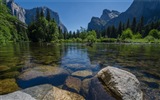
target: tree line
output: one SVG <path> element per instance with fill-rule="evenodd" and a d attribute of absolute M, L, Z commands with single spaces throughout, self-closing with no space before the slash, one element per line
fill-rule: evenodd
<path fill-rule="evenodd" d="M 160 39 L 160 20 L 144 25 L 144 19 L 143 15 L 138 21 L 135 16 L 132 20 L 128 19 L 126 23 L 119 22 L 118 28 L 114 26 L 110 26 L 106 27 L 103 31 L 95 31 L 97 30 L 88 31 L 84 28 L 81 27 L 80 29 L 75 32 L 76 31 L 71 32 L 73 31 L 65 32 L 63 33 L 61 29 L 57 24 L 54 19 L 55 18 L 51 18 L 50 11 L 48 8 L 45 16 L 42 8 L 41 10 L 37 8 L 36 12 L 36 16 L 33 19 L 32 23 L 26 27 L 26 25 L 21 22 L 15 17 L 13 17 L 8 9 L 5 4 L 2 3 L 2 0 L 0 0 L 0 19 L 1 17 L 0 23 L 1 21 L 0 28 L 0 43 L 4 43 L 8 41 L 15 41 L 13 42 L 22 41 L 42 42 L 49 42 L 53 41 L 56 42 L 63 41 L 67 41 L 67 40 L 71 42 L 75 41 L 76 42 L 83 42 L 81 41 L 88 42 L 94 42 L 98 40 L 99 39 L 108 38 L 113 39 L 111 38 L 124 40 L 127 39 L 140 39 L 145 38 L 149 40 L 158 39 Z"/>
<path fill-rule="evenodd" d="M 128 39 L 150 39 L 148 40 L 153 39 L 151 40 L 156 39 L 160 39 L 160 20 L 158 21 L 152 22 L 146 25 L 144 23 L 144 17 L 142 16 L 138 22 L 135 16 L 132 20 L 128 19 L 126 23 L 119 22 L 118 28 L 113 25 L 114 26 L 110 26 L 106 27 L 103 31 L 98 31 L 94 30 L 96 31 L 96 35 L 97 39 L 106 38 L 115 39 L 119 39 L 123 40 Z M 75 31 L 71 32 L 71 30 L 66 36 L 68 37 L 65 39 L 74 38 L 79 38 L 84 39 L 85 35 L 87 32 L 88 31 L 83 28 L 80 28 L 82 29 L 76 31 L 75 33 Z"/>

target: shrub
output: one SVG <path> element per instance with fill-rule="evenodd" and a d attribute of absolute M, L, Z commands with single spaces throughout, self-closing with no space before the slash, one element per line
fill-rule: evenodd
<path fill-rule="evenodd" d="M 128 39 L 132 39 L 133 38 L 133 34 L 132 30 L 128 28 L 129 29 L 127 29 L 122 32 L 121 39 L 123 40 Z"/>
<path fill-rule="evenodd" d="M 151 36 L 155 38 L 156 39 L 160 39 L 160 33 L 157 29 L 153 29 L 149 32 L 149 36 Z"/>
<path fill-rule="evenodd" d="M 139 33 L 137 33 L 134 35 L 134 39 L 141 39 L 142 37 L 143 36 Z"/>
<path fill-rule="evenodd" d="M 144 38 L 149 42 L 151 42 L 155 40 L 156 39 L 152 36 L 149 35 Z"/>

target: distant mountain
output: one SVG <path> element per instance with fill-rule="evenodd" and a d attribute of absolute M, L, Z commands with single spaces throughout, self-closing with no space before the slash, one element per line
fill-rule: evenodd
<path fill-rule="evenodd" d="M 113 10 L 111 11 L 107 9 L 106 9 L 102 11 L 104 12 L 103 13 L 100 18 L 96 17 L 92 17 L 92 18 L 89 24 L 88 25 L 88 30 L 93 30 L 100 31 L 104 29 L 104 27 L 108 22 L 109 21 L 114 18 L 118 17 L 120 13 L 120 12 Z"/>
<path fill-rule="evenodd" d="M 39 9 L 40 11 L 43 10 L 45 16 L 46 16 L 47 10 L 48 9 L 49 9 L 51 17 L 52 18 L 54 18 L 59 27 L 62 29 L 62 32 L 67 32 L 67 28 L 64 26 L 60 20 L 58 13 L 53 11 L 50 9 L 46 7 L 39 7 L 31 9 L 25 9 L 21 7 L 17 4 L 13 1 L 15 0 L 6 0 L 6 4 L 7 6 L 11 11 L 12 15 L 17 16 L 18 19 L 23 22 L 27 24 L 30 24 L 32 21 L 34 17 L 35 19 L 36 14 L 36 10 Z"/>
<path fill-rule="evenodd" d="M 133 19 L 135 16 L 137 21 L 139 21 L 142 16 L 144 17 L 144 24 L 146 24 L 150 23 L 154 21 L 160 20 L 160 0 L 134 0 L 130 7 L 124 12 L 117 16 L 113 17 L 112 16 L 110 20 L 109 18 L 111 17 L 105 16 L 104 16 L 99 19 L 103 19 L 102 18 L 106 20 L 109 20 L 105 23 L 101 24 L 101 26 L 103 26 L 100 30 L 101 32 L 104 28 L 105 29 L 109 26 L 115 25 L 113 26 L 117 27 L 119 24 L 121 20 L 122 23 L 126 23 L 129 18 L 131 23 Z M 91 21 L 88 26 L 89 31 L 90 30 L 92 29 L 97 30 L 97 26 L 96 28 L 91 25 L 98 25 L 94 23 L 95 22 L 91 20 Z M 108 12 L 107 13 L 108 15 Z"/>
<path fill-rule="evenodd" d="M 153 22 L 151 21 L 155 21 L 160 20 L 160 0 L 134 0 L 130 7 L 123 13 L 121 13 L 118 17 L 111 20 L 105 25 L 106 27 L 112 25 L 118 26 L 119 22 L 122 21 L 120 22 L 126 23 L 129 18 L 131 22 L 133 19 L 133 17 L 137 17 L 136 18 L 138 22 L 143 15 L 144 19 L 144 23 L 147 24 Z"/>

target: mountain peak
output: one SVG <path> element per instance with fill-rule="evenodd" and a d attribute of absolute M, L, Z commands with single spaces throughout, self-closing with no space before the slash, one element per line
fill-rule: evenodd
<path fill-rule="evenodd" d="M 139 21 L 143 15 L 144 19 L 144 24 L 146 24 L 156 21 L 160 19 L 160 12 L 159 14 L 160 8 L 160 0 L 134 0 L 130 7 L 124 12 L 120 14 L 120 13 L 114 10 L 111 11 L 106 9 L 103 12 L 103 16 L 102 14 L 101 19 L 107 21 L 106 24 L 105 24 L 103 29 L 105 29 L 109 26 L 115 25 L 113 26 L 117 27 L 118 27 L 118 26 L 120 22 L 125 23 L 126 23 L 128 19 L 131 21 L 132 21 L 135 16 L 137 21 Z M 95 28 L 91 30 L 96 30 L 96 28 Z"/>
<path fill-rule="evenodd" d="M 104 8 L 103 13 L 100 18 L 98 17 L 92 17 L 92 18 L 89 24 L 88 25 L 88 30 L 94 30 L 98 31 L 102 30 L 106 23 L 110 20 L 114 18 L 119 16 L 120 13 L 118 11 L 105 9 Z"/>
<path fill-rule="evenodd" d="M 36 11 L 37 9 L 41 10 L 42 9 L 44 13 L 45 17 L 47 14 L 47 9 L 49 9 L 50 14 L 51 18 L 55 18 L 54 19 L 58 25 L 62 30 L 62 32 L 67 32 L 67 28 L 64 26 L 60 20 L 58 13 L 53 11 L 47 7 L 46 6 L 38 7 L 31 9 L 25 9 L 21 7 L 17 4 L 13 1 L 15 0 L 6 0 L 6 4 L 9 9 L 11 10 L 12 14 L 13 15 L 17 17 L 20 21 L 24 23 L 29 24 L 32 22 L 36 15 Z"/>
<path fill-rule="evenodd" d="M 108 21 L 116 17 L 119 17 L 117 16 L 121 13 L 120 12 L 113 10 L 111 11 L 107 9 L 106 9 L 102 11 L 104 12 L 103 13 L 100 18 L 105 21 L 107 22 Z"/>

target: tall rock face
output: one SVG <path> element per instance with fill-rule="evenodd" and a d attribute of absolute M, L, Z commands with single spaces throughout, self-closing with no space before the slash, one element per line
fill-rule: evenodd
<path fill-rule="evenodd" d="M 103 27 L 106 23 L 107 22 L 97 17 L 92 17 L 91 21 L 88 25 L 88 29 L 89 31 L 92 30 L 100 31 L 104 28 Z"/>
<path fill-rule="evenodd" d="M 40 11 L 43 10 L 44 15 L 46 16 L 47 14 L 47 9 L 49 9 L 50 15 L 52 20 L 54 17 L 54 19 L 58 25 L 62 30 L 62 32 L 67 32 L 67 28 L 64 26 L 60 20 L 58 13 L 53 11 L 52 10 L 46 7 L 37 7 L 37 8 L 33 8 L 33 9 L 26 10 L 26 12 L 25 16 L 26 20 L 25 19 L 26 24 L 30 24 L 36 16 L 36 13 L 37 9 Z"/>
<path fill-rule="evenodd" d="M 6 4 L 7 6 L 11 11 L 12 15 L 16 16 L 18 19 L 24 23 L 29 24 L 32 22 L 36 15 L 36 10 L 39 9 L 39 11 L 43 10 L 45 17 L 47 13 L 47 9 L 49 9 L 51 17 L 51 18 L 55 18 L 54 19 L 60 28 L 61 28 L 62 32 L 67 32 L 67 28 L 64 26 L 60 20 L 58 13 L 53 11 L 50 9 L 46 7 L 39 7 L 31 9 L 25 9 L 21 7 L 17 4 L 13 1 L 15 0 L 6 0 Z"/>
<path fill-rule="evenodd" d="M 6 0 L 6 4 L 7 6 L 11 11 L 12 15 L 16 16 L 18 19 L 24 23 L 25 23 L 26 18 L 25 17 L 26 12 L 24 8 L 23 10 L 23 8 L 19 6 L 15 3 L 14 2 L 13 0 Z"/>
<path fill-rule="evenodd" d="M 117 11 L 113 10 L 111 11 L 107 9 L 106 8 L 103 12 L 103 13 L 100 18 L 96 17 L 92 17 L 92 18 L 89 24 L 88 25 L 88 30 L 93 30 L 100 31 L 104 29 L 104 27 L 108 22 L 109 21 L 114 18 L 118 17 L 120 13 Z"/>
<path fill-rule="evenodd" d="M 112 19 L 118 17 L 118 16 L 120 13 L 120 12 L 113 10 L 111 11 L 107 9 L 103 10 L 103 13 L 100 18 L 101 19 L 107 22 Z"/>
<path fill-rule="evenodd" d="M 118 16 L 118 17 L 111 20 L 105 25 L 106 27 L 112 25 L 118 26 L 118 25 L 120 21 L 124 23 L 126 23 L 129 18 L 131 22 L 132 21 L 134 16 L 135 18 L 136 16 L 136 18 L 138 22 L 143 15 L 144 19 L 144 24 L 147 24 L 153 21 L 156 21 L 160 19 L 160 12 L 159 14 L 160 8 L 160 0 L 134 0 L 130 7 L 123 13 Z"/>

